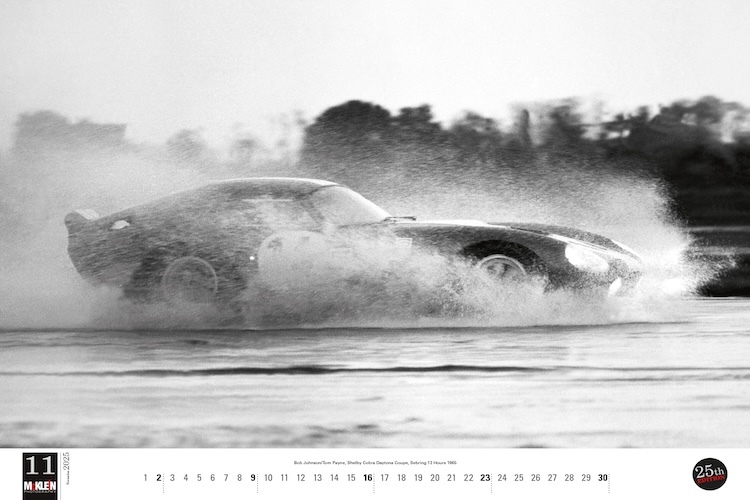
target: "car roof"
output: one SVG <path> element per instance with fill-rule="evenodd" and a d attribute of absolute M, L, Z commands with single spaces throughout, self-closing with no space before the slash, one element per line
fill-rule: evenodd
<path fill-rule="evenodd" d="M 239 197 L 245 198 L 268 197 L 279 199 L 289 199 L 307 195 L 321 188 L 340 185 L 329 181 L 312 179 L 273 177 L 257 177 L 255 178 L 243 178 L 215 181 L 203 186 L 171 194 L 143 204 L 110 214 L 106 217 L 116 217 L 126 213 L 145 211 L 149 212 L 165 210 L 174 210 L 174 206 L 190 206 L 201 200 L 212 200 L 217 196 L 230 198 Z"/>
<path fill-rule="evenodd" d="M 268 196 L 281 198 L 302 196 L 310 193 L 322 187 L 331 186 L 336 186 L 337 184 L 329 181 L 313 179 L 276 177 L 258 177 L 254 178 L 243 178 L 215 181 L 197 190 L 206 190 L 240 194 L 244 196 Z"/>

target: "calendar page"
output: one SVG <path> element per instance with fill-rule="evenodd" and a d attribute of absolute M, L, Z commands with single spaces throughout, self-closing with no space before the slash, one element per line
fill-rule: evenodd
<path fill-rule="evenodd" d="M 657 2 L 646 0 L 0 0 L 0 500 L 331 498 L 747 498 L 750 456 L 750 2 L 744 0 Z"/>

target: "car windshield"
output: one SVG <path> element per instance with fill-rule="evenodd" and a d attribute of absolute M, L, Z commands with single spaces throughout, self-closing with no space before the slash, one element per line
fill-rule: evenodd
<path fill-rule="evenodd" d="M 309 198 L 312 204 L 322 215 L 325 221 L 339 226 L 374 223 L 382 221 L 390 216 L 387 212 L 357 193 L 347 188 L 340 186 L 332 186 L 319 189 L 313 192 Z"/>

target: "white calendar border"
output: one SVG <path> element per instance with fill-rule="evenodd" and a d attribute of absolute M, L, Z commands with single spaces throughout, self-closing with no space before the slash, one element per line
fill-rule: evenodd
<path fill-rule="evenodd" d="M 417 495 L 469 494 L 473 498 L 538 498 L 552 493 L 579 498 L 681 498 L 738 498 L 750 492 L 750 449 L 347 449 L 109 449 L 46 448 L 42 449 L 0 449 L 0 499 L 21 499 L 22 452 L 58 452 L 58 500 L 203 499 L 231 493 L 234 498 L 287 498 L 302 494 L 319 498 L 413 498 Z M 709 492 L 701 489 L 693 482 L 692 471 L 697 462 L 706 458 L 718 458 L 727 468 L 727 481 L 720 489 Z M 581 480 L 584 474 L 591 474 L 590 482 Z M 264 480 L 265 473 L 274 475 L 270 482 Z M 571 482 L 563 479 L 570 474 L 576 476 Z M 506 481 L 497 481 L 501 474 L 507 474 Z M 347 474 L 355 474 L 355 480 L 347 481 Z M 401 473 L 407 477 L 403 482 L 396 479 Z M 516 474 L 523 474 L 522 481 L 514 480 Z M 336 483 L 330 477 L 335 474 L 340 475 Z M 491 475 L 490 480 L 480 480 L 485 474 Z M 532 474 L 539 474 L 539 479 L 532 482 Z M 287 474 L 287 481 L 281 482 L 281 474 Z M 422 474 L 422 482 L 413 478 Z M 556 481 L 546 480 L 554 474 Z M 465 480 L 470 473 L 473 481 Z"/>

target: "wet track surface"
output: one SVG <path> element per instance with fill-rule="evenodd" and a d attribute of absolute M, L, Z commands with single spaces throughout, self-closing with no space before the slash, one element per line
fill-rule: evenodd
<path fill-rule="evenodd" d="M 425 326 L 412 327 L 249 330 L 6 330 L 0 332 L 0 445 L 7 447 L 501 447 L 749 447 L 750 438 L 750 299 L 692 299 L 681 301 L 669 319 L 586 326 L 489 327 Z"/>

